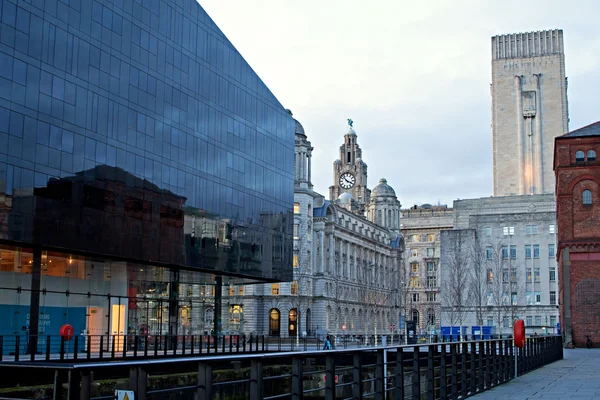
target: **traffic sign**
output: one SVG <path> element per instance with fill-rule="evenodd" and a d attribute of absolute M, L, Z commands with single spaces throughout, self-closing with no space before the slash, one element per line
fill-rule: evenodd
<path fill-rule="evenodd" d="M 115 396 L 116 400 L 135 400 L 135 398 L 134 391 L 124 390 L 116 390 L 115 392 Z"/>

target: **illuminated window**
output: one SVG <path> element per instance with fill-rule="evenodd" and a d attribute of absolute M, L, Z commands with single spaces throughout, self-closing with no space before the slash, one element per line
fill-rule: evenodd
<path fill-rule="evenodd" d="M 244 285 L 242 285 L 238 287 L 238 294 L 239 296 L 243 296 L 244 294 Z"/>
<path fill-rule="evenodd" d="M 411 269 L 411 273 L 414 274 L 418 274 L 419 272 L 419 263 L 418 263 L 415 262 L 410 264 Z"/>
<path fill-rule="evenodd" d="M 435 234 L 428 234 L 427 237 L 427 241 L 430 242 L 434 242 L 435 240 Z"/>
<path fill-rule="evenodd" d="M 297 252 L 294 252 L 293 257 L 293 266 L 294 268 L 298 268 L 299 264 L 299 256 Z"/>
<path fill-rule="evenodd" d="M 293 231 L 294 240 L 295 239 L 299 239 L 299 224 L 294 224 Z"/>
<path fill-rule="evenodd" d="M 411 252 L 412 257 L 418 257 L 418 249 L 412 249 Z"/>
<path fill-rule="evenodd" d="M 228 290 L 228 295 L 230 296 L 234 296 L 235 292 L 235 287 L 233 285 L 229 285 Z"/>
<path fill-rule="evenodd" d="M 300 203 L 296 202 L 294 204 L 294 214 L 299 214 L 300 212 Z"/>
<path fill-rule="evenodd" d="M 271 286 L 271 291 L 272 295 L 278 295 L 279 293 L 280 288 L 280 284 L 278 283 L 273 283 Z"/>
<path fill-rule="evenodd" d="M 488 269 L 487 272 L 486 277 L 487 275 L 487 283 L 491 284 L 493 281 L 493 271 L 490 269 Z"/>
<path fill-rule="evenodd" d="M 409 286 L 412 288 L 416 288 L 420 287 L 420 281 L 418 276 L 411 276 L 410 278 L 410 282 Z"/>
<path fill-rule="evenodd" d="M 291 295 L 298 295 L 298 285 L 297 281 L 295 281 L 291 283 L 290 290 Z"/>

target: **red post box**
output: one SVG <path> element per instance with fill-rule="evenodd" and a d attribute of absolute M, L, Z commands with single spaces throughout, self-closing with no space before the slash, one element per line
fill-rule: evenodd
<path fill-rule="evenodd" d="M 515 346 L 520 348 L 524 347 L 525 343 L 525 325 L 523 320 L 521 319 L 520 319 L 515 321 L 514 328 L 514 342 Z"/>

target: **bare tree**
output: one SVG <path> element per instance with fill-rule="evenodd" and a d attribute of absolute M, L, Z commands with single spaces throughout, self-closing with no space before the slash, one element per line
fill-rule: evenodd
<path fill-rule="evenodd" d="M 481 327 L 483 324 L 484 314 L 486 310 L 488 287 L 486 271 L 487 267 L 486 250 L 477 232 L 475 232 L 474 237 L 469 248 L 470 266 L 470 278 L 469 282 L 470 302 L 473 308 L 476 324 Z"/>
<path fill-rule="evenodd" d="M 445 303 L 444 311 L 448 317 L 451 327 L 457 325 L 461 328 L 468 311 L 469 297 L 470 265 L 471 259 L 469 255 L 469 245 L 472 240 L 468 232 L 461 230 L 441 231 L 442 249 L 443 252 L 441 261 L 444 269 L 445 278 L 442 283 L 440 291 Z"/>
<path fill-rule="evenodd" d="M 291 291 L 290 302 L 292 306 L 296 311 L 297 315 L 296 334 L 296 342 L 299 343 L 300 337 L 300 333 L 302 330 L 306 330 L 310 327 L 304 327 L 302 320 L 306 314 L 312 300 L 312 276 L 311 263 L 309 257 L 310 253 L 300 251 L 299 256 L 298 265 L 294 269 L 294 281 L 292 282 Z"/>

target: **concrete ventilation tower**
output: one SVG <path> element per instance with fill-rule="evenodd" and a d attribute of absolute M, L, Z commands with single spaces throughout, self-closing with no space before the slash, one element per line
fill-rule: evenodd
<path fill-rule="evenodd" d="M 555 182 L 552 165 L 554 138 L 568 132 L 567 80 L 565 74 L 565 62 L 562 30 L 543 31 L 502 35 L 492 37 L 492 82 L 491 87 L 492 107 L 493 161 L 493 196 L 540 194 L 553 194 Z"/>

